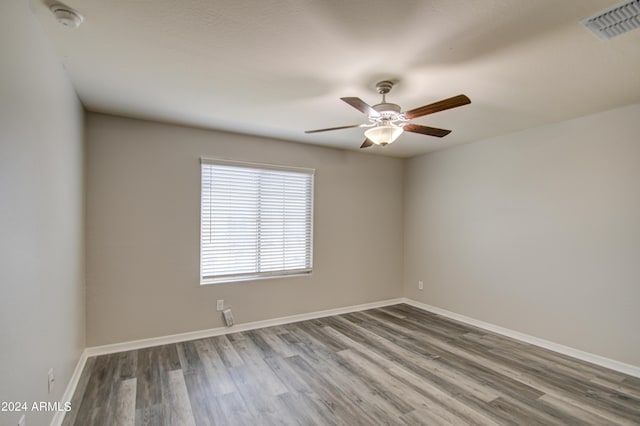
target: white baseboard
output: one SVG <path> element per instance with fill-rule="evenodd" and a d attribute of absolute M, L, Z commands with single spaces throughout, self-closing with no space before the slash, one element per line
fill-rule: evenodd
<path fill-rule="evenodd" d="M 475 319 L 407 298 L 403 298 L 402 302 L 420 309 L 430 312 L 493 332 L 527 343 L 531 344 L 563 354 L 581 360 L 633 376 L 640 378 L 640 367 L 628 364 L 566 346 L 496 325 Z"/>
<path fill-rule="evenodd" d="M 85 352 L 89 356 L 94 356 L 120 352 L 199 339 L 250 330 L 303 321 L 313 319 L 359 311 L 403 303 L 404 299 L 398 298 L 381 301 L 325 310 L 277 318 L 234 325 L 230 327 L 221 327 L 177 334 L 144 339 L 100 346 L 88 347 Z"/>
<path fill-rule="evenodd" d="M 61 399 L 61 406 L 64 407 L 65 403 L 70 403 L 72 399 L 88 357 L 86 348 L 82 352 Z M 56 412 L 50 424 L 52 426 L 59 426 L 62 424 L 66 411 L 56 411 Z M 80 407 L 71 407 L 76 409 Z"/>

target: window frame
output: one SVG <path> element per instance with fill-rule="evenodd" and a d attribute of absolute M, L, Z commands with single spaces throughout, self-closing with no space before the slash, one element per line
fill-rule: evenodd
<path fill-rule="evenodd" d="M 292 166 L 269 163 L 264 163 L 226 159 L 202 156 L 200 162 L 199 233 L 200 244 L 199 257 L 199 276 L 200 286 L 205 285 L 229 283 L 270 279 L 312 275 L 313 271 L 314 235 L 315 172 L 315 168 L 296 167 Z M 203 235 L 202 231 L 203 223 L 202 219 L 203 203 L 203 168 L 205 164 L 250 168 L 261 170 L 272 170 L 288 172 L 303 173 L 308 174 L 311 180 L 310 191 L 310 226 L 309 249 L 309 269 L 304 271 L 296 270 L 290 270 L 289 274 L 287 270 L 262 272 L 232 275 L 205 278 L 203 275 Z"/>

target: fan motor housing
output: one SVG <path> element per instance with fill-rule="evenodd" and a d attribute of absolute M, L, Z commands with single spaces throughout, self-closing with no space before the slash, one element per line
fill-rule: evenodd
<path fill-rule="evenodd" d="M 382 103 L 372 106 L 373 109 L 380 113 L 386 112 L 388 111 L 392 112 L 399 113 L 401 112 L 401 108 L 399 105 L 391 103 Z"/>
<path fill-rule="evenodd" d="M 371 107 L 379 114 L 376 116 L 369 115 L 370 122 L 377 125 L 391 125 L 398 126 L 407 121 L 406 117 L 401 113 L 401 109 L 399 105 L 390 103 L 380 103 Z"/>

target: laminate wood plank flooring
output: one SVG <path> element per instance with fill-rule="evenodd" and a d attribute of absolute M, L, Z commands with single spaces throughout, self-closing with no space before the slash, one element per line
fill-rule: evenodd
<path fill-rule="evenodd" d="M 89 358 L 72 400 L 72 411 L 66 415 L 63 425 L 186 425 L 542 425 L 640 425 L 640 379 L 464 324 L 404 304 L 197 340 Z"/>

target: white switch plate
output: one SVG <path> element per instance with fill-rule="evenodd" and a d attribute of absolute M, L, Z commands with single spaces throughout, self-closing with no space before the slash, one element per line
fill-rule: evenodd
<path fill-rule="evenodd" d="M 424 288 L 424 286 L 423 281 L 419 281 L 418 284 L 418 288 L 419 290 L 423 290 Z"/>
<path fill-rule="evenodd" d="M 20 418 L 18 422 L 18 426 L 24 426 L 26 425 L 26 421 L 25 414 L 23 414 Z"/>
<path fill-rule="evenodd" d="M 224 308 L 224 301 L 223 299 L 219 299 L 218 301 L 217 299 L 217 311 L 222 311 Z"/>

